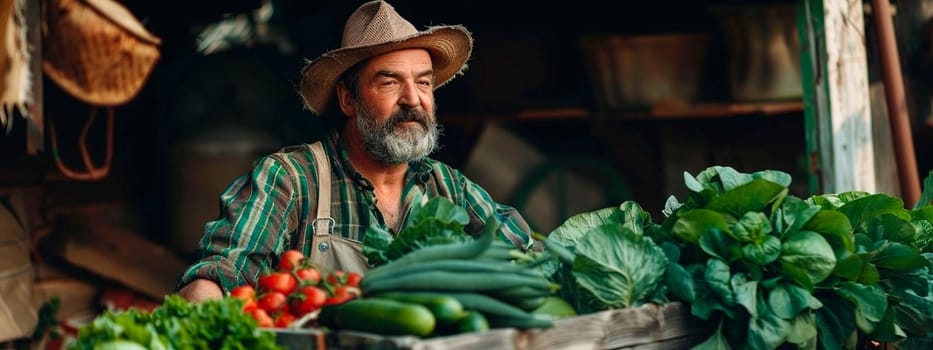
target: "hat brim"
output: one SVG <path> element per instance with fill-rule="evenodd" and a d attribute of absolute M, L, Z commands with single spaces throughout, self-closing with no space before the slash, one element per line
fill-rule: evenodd
<path fill-rule="evenodd" d="M 317 115 L 322 114 L 335 92 L 335 86 L 340 76 L 349 68 L 371 57 L 402 49 L 417 48 L 424 48 L 430 53 L 436 78 L 435 89 L 443 85 L 465 70 L 467 61 L 471 55 L 473 43 L 471 34 L 463 26 L 435 26 L 408 37 L 385 43 L 374 45 L 341 48 L 323 54 L 318 58 L 308 62 L 302 70 L 300 86 L 300 92 L 307 108 Z"/>

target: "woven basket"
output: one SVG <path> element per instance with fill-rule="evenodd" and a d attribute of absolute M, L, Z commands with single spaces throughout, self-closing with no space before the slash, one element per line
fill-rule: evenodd
<path fill-rule="evenodd" d="M 46 8 L 43 42 L 43 71 L 64 90 L 75 97 L 89 104 L 100 106 L 113 106 L 122 105 L 137 95 L 147 79 L 160 55 L 158 47 L 161 43 L 161 39 L 148 32 L 126 8 L 112 0 L 51 0 Z"/>

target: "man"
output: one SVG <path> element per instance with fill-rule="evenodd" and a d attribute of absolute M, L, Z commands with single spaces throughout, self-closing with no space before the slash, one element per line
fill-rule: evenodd
<path fill-rule="evenodd" d="M 422 203 L 435 196 L 444 196 L 465 209 L 471 217 L 465 230 L 478 235 L 488 215 L 495 213 L 501 222 L 499 236 L 524 250 L 532 247 L 531 229 L 514 208 L 494 202 L 486 191 L 454 169 L 427 157 L 435 148 L 439 133 L 435 113 L 434 90 L 463 72 L 472 49 L 472 36 L 463 26 L 438 26 L 420 32 L 383 0 L 362 4 L 346 21 L 341 47 L 309 62 L 302 72 L 301 93 L 308 108 L 315 114 L 334 111 L 342 121 L 336 125 L 326 140 L 313 144 L 287 148 L 257 160 L 251 173 L 238 179 L 221 195 L 222 210 L 220 219 L 207 224 L 201 244 L 202 257 L 181 276 L 179 294 L 191 301 L 218 298 L 235 286 L 254 283 L 264 267 L 270 267 L 280 253 L 293 248 L 302 251 L 316 263 L 332 269 L 365 272 L 368 268 L 360 243 L 368 226 L 377 225 L 392 232 L 400 231 L 413 204 Z"/>

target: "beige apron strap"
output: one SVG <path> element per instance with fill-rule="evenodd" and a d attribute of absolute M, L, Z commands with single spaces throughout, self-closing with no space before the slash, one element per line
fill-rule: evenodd
<path fill-rule="evenodd" d="M 317 206 L 318 208 L 316 217 L 312 223 L 313 229 L 315 235 L 327 235 L 331 234 L 336 221 L 330 216 L 331 192 L 331 179 L 329 159 L 324 152 L 321 142 L 317 142 L 308 146 L 315 159 L 315 164 L 318 175 L 318 197 Z"/>
<path fill-rule="evenodd" d="M 361 242 L 349 240 L 334 234 L 335 221 L 330 215 L 331 203 L 331 176 L 329 159 L 324 152 L 322 144 L 318 142 L 307 146 L 315 158 L 315 164 L 318 174 L 318 188 L 317 215 L 312 224 L 314 234 L 312 238 L 311 261 L 316 264 L 330 269 L 341 270 L 345 272 L 351 272 L 364 273 L 370 269 L 363 252 Z"/>

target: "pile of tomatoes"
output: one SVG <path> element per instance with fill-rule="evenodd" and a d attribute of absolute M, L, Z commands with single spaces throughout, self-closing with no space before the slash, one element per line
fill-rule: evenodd
<path fill-rule="evenodd" d="M 241 285 L 230 291 L 230 296 L 244 301 L 243 310 L 255 319 L 260 327 L 274 327 L 283 328 L 291 326 L 295 321 L 307 316 L 312 318 L 323 305 L 340 304 L 358 297 L 360 293 L 358 285 L 362 276 L 356 272 L 330 271 L 324 270 L 314 265 L 299 250 L 287 250 L 281 255 L 276 269 L 265 272 L 259 277 L 257 285 Z"/>

